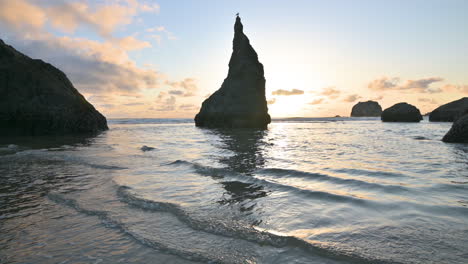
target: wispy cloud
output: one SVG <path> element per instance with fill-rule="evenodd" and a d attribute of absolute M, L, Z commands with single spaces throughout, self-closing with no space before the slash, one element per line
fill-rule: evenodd
<path fill-rule="evenodd" d="M 136 102 L 132 103 L 128 103 L 124 104 L 126 106 L 137 106 L 144 105 L 144 103 L 140 102 Z"/>
<path fill-rule="evenodd" d="M 344 99 L 342 100 L 345 102 L 354 102 L 361 98 L 363 98 L 357 94 L 353 94 L 348 96 Z"/>
<path fill-rule="evenodd" d="M 466 94 L 468 94 L 468 85 L 461 85 L 447 84 L 442 87 L 443 92 L 444 91 L 449 92 L 458 92 Z"/>
<path fill-rule="evenodd" d="M 415 80 L 407 80 L 403 85 L 399 86 L 399 89 L 404 90 L 415 90 L 421 92 L 434 93 L 438 93 L 442 91 L 440 88 L 434 88 L 428 87 L 433 83 L 440 82 L 444 80 L 443 78 L 437 77 L 428 77 L 430 78 L 426 78 Z"/>
<path fill-rule="evenodd" d="M 325 99 L 323 98 L 318 98 L 320 99 L 316 99 L 308 103 L 310 105 L 317 105 L 323 103 Z"/>
<path fill-rule="evenodd" d="M 157 26 L 155 27 L 154 27 L 146 29 L 147 32 L 162 32 L 166 30 L 164 26 Z"/>
<path fill-rule="evenodd" d="M 149 37 L 155 39 L 158 44 L 161 44 L 162 38 L 163 37 L 160 35 L 165 35 L 166 38 L 170 40 L 175 40 L 178 38 L 172 32 L 168 30 L 163 26 L 157 26 L 149 28 L 148 29 L 147 27 L 146 32 L 155 33 L 159 33 L 157 34 L 153 34 L 149 35 Z"/>
<path fill-rule="evenodd" d="M 193 111 L 198 110 L 198 107 L 193 104 L 183 104 L 179 105 L 178 109 L 184 111 Z"/>
<path fill-rule="evenodd" d="M 380 91 L 397 90 L 404 90 L 417 92 L 424 93 L 441 93 L 443 89 L 430 87 L 431 84 L 443 81 L 444 79 L 440 77 L 431 77 L 413 80 L 407 80 L 401 84 L 401 78 L 397 77 L 390 78 L 388 77 L 382 77 L 372 81 L 368 84 L 368 88 L 372 90 Z"/>
<path fill-rule="evenodd" d="M 118 39 L 114 40 L 117 42 L 117 46 L 121 47 L 122 49 L 127 51 L 138 50 L 151 47 L 151 44 L 148 42 L 139 40 L 132 36 L 128 36 Z"/>
<path fill-rule="evenodd" d="M 341 93 L 341 90 L 338 89 L 334 86 L 327 86 L 329 87 L 325 87 L 318 91 L 311 91 L 311 93 L 313 93 L 319 96 L 323 96 L 329 99 L 333 100 L 339 97 Z"/>
<path fill-rule="evenodd" d="M 372 90 L 376 90 L 378 91 L 392 89 L 396 87 L 400 81 L 401 80 L 397 77 L 392 78 L 386 77 L 381 77 L 381 78 L 373 80 L 368 84 L 368 88 Z"/>
<path fill-rule="evenodd" d="M 273 91 L 272 94 L 274 95 L 283 96 L 300 95 L 304 94 L 304 91 L 302 90 L 296 89 L 290 90 L 278 89 L 280 90 Z"/>

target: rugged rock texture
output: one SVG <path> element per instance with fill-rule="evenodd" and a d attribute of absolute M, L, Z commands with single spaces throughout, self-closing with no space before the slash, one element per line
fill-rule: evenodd
<path fill-rule="evenodd" d="M 366 102 L 360 102 L 353 106 L 351 114 L 351 117 L 377 117 L 381 116 L 382 112 L 382 109 L 378 102 L 372 101 L 368 101 Z"/>
<path fill-rule="evenodd" d="M 108 129 L 106 119 L 76 90 L 63 72 L 51 65 L 40 60 L 30 58 L 17 51 L 0 40 L 0 135 L 33 135 L 90 133 Z"/>
<path fill-rule="evenodd" d="M 463 113 L 468 110 L 468 97 L 465 97 L 460 99 L 443 105 L 437 108 L 430 113 L 429 117 L 429 121 L 442 122 L 452 122 L 456 120 L 457 118 L 461 117 L 462 113 Z"/>
<path fill-rule="evenodd" d="M 443 138 L 442 140 L 445 142 L 452 143 L 468 143 L 468 111 L 465 111 L 465 114 L 454 122 L 451 128 Z"/>
<path fill-rule="evenodd" d="M 384 122 L 419 122 L 423 119 L 419 109 L 412 105 L 407 103 L 398 103 L 389 108 L 386 109 L 382 112 L 381 119 Z"/>
<path fill-rule="evenodd" d="M 265 95 L 265 82 L 263 66 L 258 60 L 257 54 L 250 44 L 247 37 L 243 32 L 243 26 L 239 17 L 237 17 L 234 27 L 235 32 L 233 43 L 233 52 L 229 64 L 229 72 L 220 89 L 218 90 L 203 102 L 200 111 L 195 118 L 196 126 L 204 127 L 233 128 L 256 128 L 265 129 L 271 120 L 268 111 Z"/>

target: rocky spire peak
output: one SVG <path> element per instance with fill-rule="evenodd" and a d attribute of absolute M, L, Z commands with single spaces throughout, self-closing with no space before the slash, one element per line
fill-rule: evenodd
<path fill-rule="evenodd" d="M 241 20 L 242 19 L 238 16 L 236 16 L 236 19 L 234 27 L 235 33 L 243 33 L 243 26 Z"/>

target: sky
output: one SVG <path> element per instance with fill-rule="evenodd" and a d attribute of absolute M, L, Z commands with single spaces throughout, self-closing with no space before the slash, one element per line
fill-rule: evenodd
<path fill-rule="evenodd" d="M 193 118 L 204 99 L 219 88 L 227 74 L 232 48 L 233 28 L 236 12 L 240 13 L 246 34 L 264 66 L 269 113 L 273 117 L 300 117 L 349 116 L 352 106 L 360 101 L 377 100 L 384 109 L 400 102 L 407 102 L 416 106 L 425 114 L 441 105 L 468 95 L 468 1 L 464 0 L 367 0 L 292 1 L 258 0 L 254 1 L 178 0 L 145 1 L 129 0 L 0 0 L 0 39 L 31 57 L 49 62 L 65 72 L 74 85 L 98 110 L 109 118 Z"/>

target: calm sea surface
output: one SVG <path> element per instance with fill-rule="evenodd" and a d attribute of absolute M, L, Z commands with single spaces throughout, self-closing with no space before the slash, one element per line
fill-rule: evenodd
<path fill-rule="evenodd" d="M 442 143 L 440 139 L 450 127 L 451 123 L 382 123 L 379 119 L 323 118 L 317 119 L 275 120 L 266 131 L 238 130 L 211 130 L 196 128 L 191 120 L 172 119 L 128 119 L 110 120 L 110 130 L 92 138 L 72 138 L 0 139 L 0 263 L 452 263 L 468 263 L 468 145 Z M 154 149 L 146 152 L 139 149 L 145 145 Z"/>

